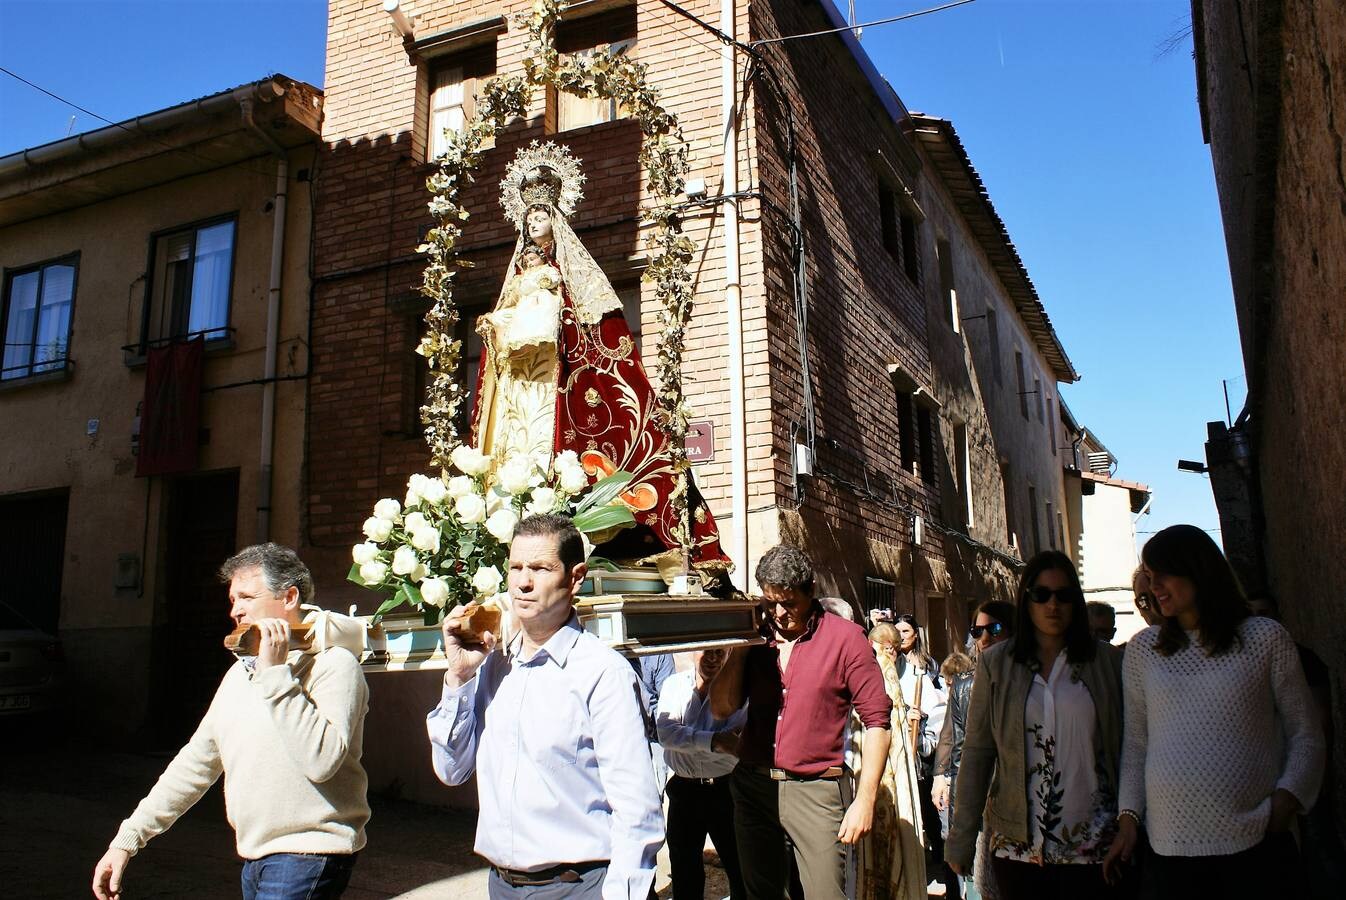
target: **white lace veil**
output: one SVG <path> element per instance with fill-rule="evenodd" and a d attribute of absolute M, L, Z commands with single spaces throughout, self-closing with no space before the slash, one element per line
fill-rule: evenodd
<path fill-rule="evenodd" d="M 529 206 L 545 208 L 550 213 L 556 261 L 581 323 L 594 326 L 607 313 L 621 309 L 622 305 L 609 280 L 556 207 L 552 204 L 539 204 Z M 498 302 L 502 301 L 516 271 L 522 251 L 530 242 L 522 230 L 511 257 Z"/>

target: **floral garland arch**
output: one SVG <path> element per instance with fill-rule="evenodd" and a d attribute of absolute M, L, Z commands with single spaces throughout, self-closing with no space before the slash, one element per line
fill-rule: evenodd
<path fill-rule="evenodd" d="M 429 210 L 436 221 L 417 250 L 429 257 L 419 291 L 433 302 L 425 317 L 427 331 L 416 351 L 427 359 L 431 375 L 421 416 L 434 467 L 448 467 L 452 453 L 461 444 L 455 420 L 465 394 L 457 377 L 461 359 L 461 341 L 454 337 L 460 314 L 452 296 L 455 270 L 470 266 L 456 251 L 468 213 L 460 201 L 460 191 L 481 163 L 484 142 L 502 131 L 509 121 L 525 116 L 535 87 L 550 87 L 586 98 L 616 99 L 639 125 L 643 137 L 639 157 L 652 198 L 641 211 L 653 228 L 645 243 L 651 254 L 643 279 L 653 284 L 660 307 L 660 335 L 657 352 L 659 423 L 669 438 L 669 451 L 677 486 L 671 500 L 680 524 L 674 532 L 684 552 L 691 545 L 687 509 L 688 462 L 685 447 L 689 413 L 683 392 L 681 360 L 695 295 L 689 268 L 695 249 L 694 242 L 682 232 L 677 201 L 689 169 L 686 145 L 676 118 L 660 104 L 658 91 L 648 84 L 646 66 L 627 57 L 598 50 L 585 59 L 559 54 L 552 40 L 562 5 L 560 0 L 535 0 L 532 8 L 514 19 L 530 35 L 523 76 L 496 76 L 485 83 L 477 97 L 476 115 L 456 134 L 451 134 L 437 171 L 428 178 Z"/>

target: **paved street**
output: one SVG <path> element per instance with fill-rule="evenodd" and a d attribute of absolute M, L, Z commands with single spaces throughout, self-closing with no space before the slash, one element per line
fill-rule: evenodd
<path fill-rule="evenodd" d="M 123 819 L 169 761 L 167 754 L 118 753 L 90 755 L 79 752 L 76 740 L 53 747 L 31 747 L 23 731 L 7 726 L 0 733 L 0 879 L 5 900 L 89 898 L 92 868 Z M 471 851 L 475 812 L 440 809 L 375 796 L 369 838 L 346 896 L 349 900 L 450 898 L 468 900 L 485 897 L 486 868 Z M 156 839 L 131 862 L 125 892 L 127 900 L 192 897 L 201 900 L 237 900 L 240 862 L 235 855 L 232 832 L 225 820 L 219 785 L 162 837 Z M 709 869 L 707 897 L 725 896 L 722 869 Z M 662 854 L 658 886 L 661 899 L 669 896 L 666 854 Z"/>

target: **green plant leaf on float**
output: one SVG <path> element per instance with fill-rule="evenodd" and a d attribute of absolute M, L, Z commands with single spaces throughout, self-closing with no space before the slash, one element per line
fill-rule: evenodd
<path fill-rule="evenodd" d="M 381 604 L 376 611 L 372 619 L 373 623 L 377 624 L 385 615 L 400 606 L 405 602 L 405 596 L 400 592 Z"/>
<path fill-rule="evenodd" d="M 597 556 L 591 556 L 585 561 L 589 570 L 600 569 L 611 572 L 619 571 L 619 567 L 612 561 L 606 558 Z"/>
<path fill-rule="evenodd" d="M 623 504 L 615 504 L 595 507 L 576 514 L 573 518 L 573 522 L 578 530 L 587 534 L 615 527 L 627 527 L 635 524 L 635 519 L 630 509 Z"/>
<path fill-rule="evenodd" d="M 623 491 L 632 478 L 632 474 L 624 471 L 617 471 L 595 483 L 576 508 L 576 516 L 592 508 L 609 504 Z"/>

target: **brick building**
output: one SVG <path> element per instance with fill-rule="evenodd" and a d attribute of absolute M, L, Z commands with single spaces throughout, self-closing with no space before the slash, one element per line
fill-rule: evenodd
<path fill-rule="evenodd" d="M 0 375 L 0 593 L 0 629 L 29 625 L 60 634 L 67 651 L 70 697 L 78 698 L 82 727 L 93 723 L 102 735 L 123 735 L 148 724 L 166 740 L 180 740 L 196 724 L 230 659 L 219 644 L 232 628 L 227 598 L 214 572 L 238 546 L 267 538 L 294 544 L 299 537 L 308 311 L 309 191 L 322 115 L 322 95 L 312 86 L 278 75 L 0 159 L 0 326 L 5 343 Z M 199 386 L 175 398 L 199 409 L 199 433 L 169 428 L 194 457 L 173 470 L 136 475 L 152 437 L 141 430 L 150 353 L 202 338 Z"/>
<path fill-rule="evenodd" d="M 749 57 L 719 41 L 711 28 L 748 42 L 844 25 L 831 1 L 734 3 L 690 0 L 678 11 L 655 1 L 591 0 L 568 8 L 555 38 L 563 53 L 608 46 L 642 61 L 690 146 L 691 177 L 705 180 L 709 200 L 688 204 L 685 227 L 699 245 L 693 268 L 698 296 L 685 356 L 686 390 L 696 418 L 714 427 L 714 456 L 693 468 L 744 584 L 760 553 L 782 540 L 805 546 L 820 564 L 820 590 L 871 607 L 913 611 L 926 623 L 936 653 L 961 640 L 971 604 L 1009 595 L 1019 558 L 1062 541 L 1064 497 L 1056 440 L 1056 383 L 1077 377 L 963 148 L 949 123 L 909 113 L 849 33 L 763 45 L 749 69 Z M 426 304 L 415 290 L 424 261 L 412 251 L 430 220 L 425 207 L 438 126 L 454 127 L 470 114 L 474 86 L 494 74 L 521 72 L 525 36 L 507 20 L 528 2 L 406 2 L 400 25 L 375 2 L 333 0 L 329 14 L 323 160 L 315 216 L 313 344 L 304 547 L 332 606 L 371 601 L 360 589 L 339 584 L 363 519 L 380 496 L 400 495 L 407 475 L 429 464 L 416 413 L 424 388 L 423 360 L 413 354 Z M 644 286 L 638 128 L 610 104 L 538 91 L 527 115 L 499 135 L 466 199 L 471 215 L 463 246 L 475 264 L 456 280 L 468 371 L 476 371 L 472 319 L 495 303 L 515 236 L 499 211 L 497 181 L 518 148 L 539 137 L 569 145 L 586 169 L 586 198 L 570 222 L 616 287 L 648 358 L 657 340 L 652 292 Z M 437 677 L 410 673 L 372 678 L 374 733 L 402 731 L 435 702 Z M 423 750 L 420 732 L 366 746 L 375 784 L 394 771 L 403 791 L 443 798 L 431 775 L 404 765 Z"/>
<path fill-rule="evenodd" d="M 1346 727 L 1346 634 L 1341 598 L 1346 585 L 1346 519 L 1342 514 L 1342 473 L 1346 455 L 1339 425 L 1345 417 L 1346 322 L 1340 298 L 1346 278 L 1346 179 L 1342 148 L 1342 97 L 1346 95 L 1346 11 L 1341 4 L 1259 0 L 1235 5 L 1192 0 L 1195 56 L 1203 136 L 1210 146 L 1224 226 L 1248 388 L 1247 405 L 1229 430 L 1223 422 L 1210 423 L 1207 457 L 1226 550 L 1249 590 L 1266 590 L 1278 600 L 1285 623 L 1299 642 L 1312 648 L 1329 667 L 1336 734 Z M 1336 778 L 1338 821 L 1346 821 L 1346 780 Z M 1336 772 L 1346 767 L 1346 744 L 1333 742 Z"/>

